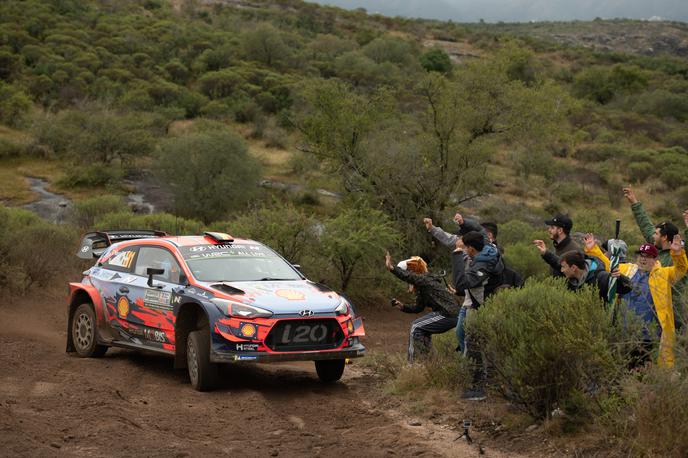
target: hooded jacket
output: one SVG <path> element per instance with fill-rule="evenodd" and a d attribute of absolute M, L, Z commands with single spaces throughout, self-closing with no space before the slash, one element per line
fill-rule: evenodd
<path fill-rule="evenodd" d="M 607 300 L 609 288 L 609 281 L 611 274 L 605 268 L 605 264 L 599 259 L 593 256 L 586 256 L 586 271 L 581 280 L 574 278 L 567 279 L 567 286 L 571 291 L 576 291 L 586 284 L 595 286 L 599 293 L 600 297 L 603 301 Z M 630 292 L 630 288 L 629 279 L 623 275 L 617 279 L 617 294 L 620 295 Z"/>
<path fill-rule="evenodd" d="M 409 313 L 419 313 L 428 307 L 446 317 L 456 317 L 458 314 L 458 307 L 452 293 L 448 290 L 441 277 L 430 273 L 420 274 L 395 266 L 391 271 L 396 277 L 405 282 L 415 286 L 416 301 L 414 305 L 403 304 L 402 311 Z"/>
<path fill-rule="evenodd" d="M 672 303 L 672 285 L 681 280 L 685 275 L 688 268 L 688 260 L 684 249 L 677 255 L 671 252 L 673 266 L 662 267 L 660 261 L 656 262 L 649 275 L 648 282 L 655 310 L 662 332 L 660 342 L 658 364 L 663 367 L 673 367 L 674 363 L 675 325 L 674 313 Z M 638 271 L 638 265 L 631 263 L 621 263 L 619 267 L 620 272 L 631 279 Z M 586 251 L 603 260 L 607 257 L 596 244 L 592 249 Z"/>
<path fill-rule="evenodd" d="M 455 288 L 457 292 L 467 290 L 471 301 L 471 305 L 475 308 L 479 307 L 485 300 L 485 286 L 491 278 L 501 276 L 504 270 L 504 264 L 501 256 L 497 248 L 491 244 L 486 244 L 482 250 L 472 259 L 461 251 L 453 251 L 452 256 L 453 278 Z"/>

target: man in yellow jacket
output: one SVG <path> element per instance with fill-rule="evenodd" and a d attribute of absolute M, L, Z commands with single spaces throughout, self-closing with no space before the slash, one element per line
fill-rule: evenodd
<path fill-rule="evenodd" d="M 631 280 L 633 291 L 623 296 L 626 305 L 645 321 L 657 321 L 661 330 L 658 364 L 663 367 L 673 367 L 674 361 L 675 325 L 672 301 L 672 285 L 684 277 L 688 268 L 688 259 L 678 234 L 673 239 L 670 248 L 673 266 L 662 267 L 658 260 L 659 252 L 655 246 L 647 243 L 640 246 L 638 253 L 637 263 L 625 263 L 619 264 L 619 271 Z M 595 242 L 594 236 L 588 234 L 585 238 L 585 252 L 602 260 L 609 270 L 609 260 Z"/>

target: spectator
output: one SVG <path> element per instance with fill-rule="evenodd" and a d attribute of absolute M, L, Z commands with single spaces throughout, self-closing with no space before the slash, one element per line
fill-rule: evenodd
<path fill-rule="evenodd" d="M 480 351 L 476 340 L 469 334 L 465 334 L 463 317 L 467 317 L 484 302 L 485 286 L 492 277 L 501 278 L 504 267 L 500 253 L 494 245 L 485 242 L 483 237 L 480 233 L 473 231 L 462 236 L 461 242 L 457 242 L 456 248 L 452 254 L 452 260 L 454 284 L 457 291 L 464 291 L 464 302 L 461 307 L 460 318 L 457 324 L 457 334 L 460 339 L 464 336 L 463 349 L 464 355 L 470 358 L 474 364 L 472 386 L 464 392 L 463 398 L 469 400 L 482 400 L 486 398 L 484 388 L 485 372 Z"/>
<path fill-rule="evenodd" d="M 679 235 L 675 235 L 670 246 L 670 254 L 672 258 L 672 266 L 663 267 L 658 260 L 659 251 L 655 245 L 648 243 L 641 245 L 638 251 L 637 263 L 624 263 L 619 265 L 619 271 L 629 278 L 631 289 L 621 296 L 629 310 L 637 314 L 645 324 L 645 341 L 641 343 L 640 351 L 647 350 L 651 343 L 652 336 L 649 329 L 654 322 L 658 323 L 661 332 L 658 363 L 663 367 L 673 367 L 674 361 L 675 325 L 671 285 L 681 280 L 685 275 L 688 268 L 688 260 Z M 586 252 L 604 259 L 604 255 L 596 244 L 586 241 Z"/>
<path fill-rule="evenodd" d="M 427 354 L 431 347 L 431 335 L 445 332 L 456 327 L 458 307 L 451 292 L 447 289 L 441 277 L 432 274 L 428 271 L 426 262 L 418 257 L 413 257 L 394 266 L 390 255 L 387 251 L 385 258 L 385 265 L 396 277 L 411 285 L 416 297 L 415 305 L 405 305 L 393 298 L 393 304 L 402 311 L 408 313 L 419 313 L 429 307 L 433 311 L 412 322 L 410 330 L 408 353 L 408 359 L 410 363 L 414 362 L 416 354 L 421 355 Z"/>
<path fill-rule="evenodd" d="M 629 291 L 629 287 L 628 278 L 621 275 L 618 269 L 611 273 L 605 270 L 604 266 L 597 258 L 590 256 L 586 256 L 582 253 L 578 251 L 570 251 L 563 254 L 560 259 L 561 271 L 566 280 L 567 286 L 571 291 L 576 291 L 586 284 L 595 286 L 602 300 L 606 302 L 609 289 L 609 281 L 610 277 L 617 277 L 617 294 L 622 294 Z"/>
<path fill-rule="evenodd" d="M 474 220 L 470 218 L 464 218 L 458 211 L 454 216 L 454 222 L 458 225 L 459 229 L 457 234 L 452 234 L 445 231 L 440 227 L 433 226 L 433 220 L 429 218 L 424 218 L 423 221 L 428 231 L 435 239 L 443 245 L 453 250 L 461 236 L 472 231 L 476 231 L 482 234 L 486 242 L 489 242 L 488 234 L 483 227 Z"/>
<path fill-rule="evenodd" d="M 575 251 L 582 252 L 579 246 L 574 242 L 570 236 L 570 232 L 573 226 L 572 220 L 566 215 L 558 214 L 551 219 L 544 222 L 548 225 L 548 234 L 553 243 L 555 250 L 555 254 L 547 250 L 544 240 L 534 240 L 533 243 L 539 251 L 544 261 L 550 265 L 552 276 L 562 276 L 559 257 L 568 252 Z"/>
<path fill-rule="evenodd" d="M 639 202 L 632 188 L 630 186 L 623 188 L 623 194 L 631 205 L 632 212 L 638 226 L 646 242 L 655 245 L 659 252 L 658 259 L 662 267 L 674 265 L 670 251 L 671 244 L 675 235 L 679 233 L 678 227 L 669 221 L 665 221 L 656 225 L 655 226 L 644 208 L 641 202 Z M 685 277 L 683 280 L 673 284 L 672 289 L 674 316 L 676 321 L 676 325 L 679 329 L 685 324 L 686 314 L 685 306 L 681 303 L 681 299 L 687 286 Z M 684 221 L 688 227 L 688 221 L 684 211 Z M 688 238 L 688 229 L 685 233 L 686 238 Z"/>

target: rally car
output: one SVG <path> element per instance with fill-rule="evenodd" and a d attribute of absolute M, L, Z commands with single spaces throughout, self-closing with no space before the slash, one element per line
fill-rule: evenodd
<path fill-rule="evenodd" d="M 82 357 L 102 357 L 110 346 L 157 352 L 173 356 L 176 368 L 187 368 L 192 387 L 201 391 L 211 389 L 218 382 L 218 363 L 313 360 L 319 378 L 326 382 L 340 380 L 347 359 L 362 356 L 366 350 L 359 340 L 364 334 L 362 319 L 356 315 L 347 299 L 325 286 L 308 280 L 291 264 L 270 248 L 256 241 L 235 239 L 227 234 L 211 232 L 198 236 L 172 236 L 156 231 L 107 231 L 87 233 L 83 238 L 77 256 L 86 259 L 98 258 L 96 264 L 86 271 L 81 282 L 69 284 L 69 309 L 67 351 Z"/>

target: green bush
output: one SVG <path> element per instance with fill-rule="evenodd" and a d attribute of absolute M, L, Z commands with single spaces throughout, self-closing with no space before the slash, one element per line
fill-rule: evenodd
<path fill-rule="evenodd" d="M 625 364 L 621 352 L 617 351 L 618 331 L 612 323 L 595 290 L 586 288 L 578 292 L 570 292 L 561 280 L 549 278 L 542 281 L 530 281 L 521 289 L 506 290 L 488 300 L 466 323 L 467 329 L 477 336 L 488 364 L 493 368 L 494 381 L 498 390 L 535 418 L 549 418 L 556 407 L 564 409 L 568 415 L 585 415 L 594 409 L 594 402 L 619 375 Z"/>
<path fill-rule="evenodd" d="M 73 212 L 73 219 L 76 225 L 81 228 L 86 229 L 92 228 L 97 218 L 110 213 L 118 213 L 125 212 L 129 209 L 120 196 L 110 195 L 104 195 L 75 201 Z"/>
<path fill-rule="evenodd" d="M 538 250 L 533 245 L 532 240 L 520 241 L 511 245 L 506 245 L 504 256 L 506 262 L 508 266 L 518 272 L 525 279 L 532 277 L 542 278 L 549 274 L 549 269 L 548 265 L 541 257 Z"/>
<path fill-rule="evenodd" d="M 25 210 L 0 207 L 0 290 L 13 293 L 21 293 L 32 286 L 48 286 L 60 274 L 76 266 L 76 258 L 74 254 L 78 241 L 78 235 L 72 227 L 52 224 Z"/>
<path fill-rule="evenodd" d="M 74 166 L 68 169 L 64 177 L 57 182 L 59 186 L 67 188 L 89 188 L 105 186 L 111 184 L 117 183 L 121 180 L 122 174 L 121 170 L 116 168 L 106 166 L 98 164 L 83 166 Z"/>
<path fill-rule="evenodd" d="M 93 226 L 99 230 L 137 229 L 160 230 L 173 235 L 186 235 L 201 234 L 206 228 L 202 223 L 196 220 L 183 218 L 167 213 L 157 213 L 145 215 L 136 214 L 127 211 L 116 213 L 109 213 L 96 218 Z"/>
<path fill-rule="evenodd" d="M 648 178 L 656 173 L 654 165 L 648 162 L 636 162 L 628 165 L 627 172 L 628 176 L 631 181 L 640 182 L 644 182 Z"/>
<path fill-rule="evenodd" d="M 224 218 L 230 210 L 242 208 L 256 193 L 260 172 L 260 165 L 257 160 L 248 154 L 247 146 L 241 137 L 228 130 L 210 130 L 167 139 L 162 142 L 155 167 L 156 172 L 163 181 L 171 184 L 171 190 L 175 199 L 175 213 L 185 217 L 199 218 L 206 222 Z"/>
<path fill-rule="evenodd" d="M 25 145 L 20 144 L 5 138 L 0 138 L 0 159 L 10 158 L 19 156 L 25 153 L 26 149 Z"/>
<path fill-rule="evenodd" d="M 452 63 L 449 56 L 442 48 L 434 47 L 421 54 L 420 59 L 421 66 L 427 71 L 434 71 L 442 73 L 449 73 L 452 69 Z"/>

